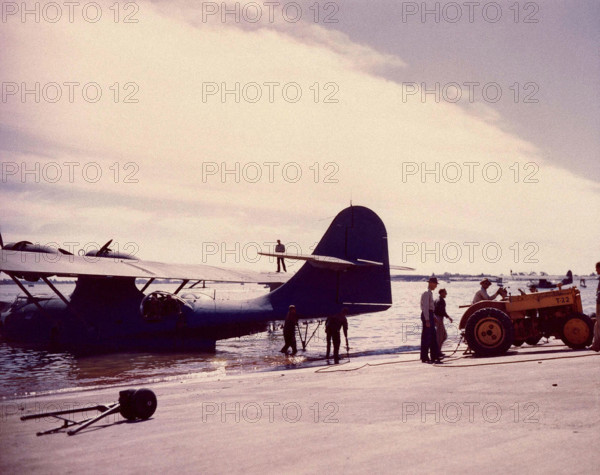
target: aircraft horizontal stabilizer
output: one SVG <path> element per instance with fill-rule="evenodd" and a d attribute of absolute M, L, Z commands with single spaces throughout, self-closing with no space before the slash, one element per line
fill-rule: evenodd
<path fill-rule="evenodd" d="M 413 271 L 417 269 L 411 267 L 394 265 L 390 265 L 390 270 L 394 270 L 409 271 Z"/>
<path fill-rule="evenodd" d="M 258 252 L 259 255 L 307 261 L 316 267 L 327 268 L 334 270 L 343 270 L 353 266 L 383 266 L 383 263 L 364 259 L 357 259 L 353 261 L 338 258 L 330 256 L 295 254 L 291 254 L 276 252 L 270 253 Z M 390 265 L 390 269 L 397 270 L 410 271 L 415 270 L 414 268 L 403 266 Z"/>
<path fill-rule="evenodd" d="M 321 268 L 328 268 L 332 270 L 343 270 L 355 266 L 383 266 L 383 262 L 378 262 L 361 259 L 357 259 L 353 261 L 343 259 L 330 256 L 295 254 L 290 254 L 275 252 L 272 253 L 258 252 L 259 255 L 306 261 L 312 264 L 313 266 Z"/>

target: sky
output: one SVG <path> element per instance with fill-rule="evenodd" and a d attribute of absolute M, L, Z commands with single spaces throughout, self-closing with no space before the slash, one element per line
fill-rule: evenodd
<path fill-rule="evenodd" d="M 274 262 L 255 253 L 270 250 L 280 238 L 291 252 L 310 253 L 335 215 L 351 203 L 372 208 L 386 223 L 392 264 L 416 267 L 418 274 L 540 272 L 590 274 L 600 257 L 598 211 L 600 207 L 600 118 L 599 3 L 595 1 L 484 2 L 312 1 L 286 2 L 110 2 L 55 3 L 15 2 L 2 3 L 0 65 L 0 227 L 5 242 L 25 240 L 76 250 L 94 248 L 113 238 L 115 248 L 145 259 L 272 271 Z"/>

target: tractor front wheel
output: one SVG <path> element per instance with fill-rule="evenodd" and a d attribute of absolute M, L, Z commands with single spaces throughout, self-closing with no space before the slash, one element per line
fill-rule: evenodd
<path fill-rule="evenodd" d="M 513 343 L 514 337 L 514 330 L 512 322 L 508 315 L 504 312 L 495 308 L 483 308 L 473 313 L 468 320 L 465 329 L 465 336 L 470 348 L 473 350 L 476 356 L 494 356 L 504 354 L 510 347 Z"/>

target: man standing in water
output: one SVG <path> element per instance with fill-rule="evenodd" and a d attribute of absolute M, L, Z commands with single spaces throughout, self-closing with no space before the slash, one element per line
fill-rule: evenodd
<path fill-rule="evenodd" d="M 285 343 L 283 347 L 280 351 L 283 353 L 287 354 L 287 350 L 291 347 L 292 351 L 291 355 L 295 355 L 297 352 L 296 337 L 295 339 L 296 326 L 298 321 L 295 306 L 290 304 L 288 312 L 286 316 L 283 329 L 284 339 Z"/>
<path fill-rule="evenodd" d="M 437 287 L 438 283 L 437 278 L 431 277 L 428 282 L 428 289 L 422 294 L 420 303 L 421 311 L 422 330 L 421 341 L 421 360 L 424 364 L 432 362 L 441 363 L 440 358 L 440 352 L 437 341 L 437 337 L 435 328 L 434 305 L 434 301 L 432 292 Z"/>
<path fill-rule="evenodd" d="M 340 331 L 343 327 L 346 343 L 347 352 L 349 350 L 348 339 L 348 324 L 346 316 L 348 309 L 344 307 L 340 313 L 330 317 L 326 320 L 325 327 L 327 338 L 327 346 L 326 357 L 328 360 L 330 353 L 330 344 L 333 343 L 334 359 L 335 364 L 339 364 L 339 351 L 341 340 Z"/>

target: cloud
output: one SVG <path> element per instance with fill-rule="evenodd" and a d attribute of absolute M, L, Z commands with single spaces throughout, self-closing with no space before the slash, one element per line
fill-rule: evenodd
<path fill-rule="evenodd" d="M 63 24 L 7 22 L 0 35 L 7 46 L 1 80 L 29 87 L 40 82 L 40 101 L 22 101 L 17 93 L 2 104 L 1 129 L 14 140 L 3 152 L 3 162 L 39 168 L 43 180 L 44 167 L 76 168 L 74 179 L 37 183 L 20 173 L 7 177 L 0 193 L 5 224 L 10 229 L 23 229 L 23 222 L 39 223 L 28 228 L 33 232 L 48 224 L 64 236 L 124 236 L 124 240 L 138 239 L 148 258 L 183 261 L 202 252 L 202 242 L 268 242 L 278 237 L 310 247 L 329 224 L 321 219 L 332 216 L 351 201 L 369 206 L 381 214 L 389 229 L 392 259 L 401 264 L 403 242 L 501 242 L 505 258 L 495 266 L 486 261 L 449 263 L 426 260 L 411 262 L 424 271 L 507 270 L 508 266 L 537 267 L 524 262 L 511 263 L 509 246 L 532 241 L 539 246 L 543 270 L 568 266 L 560 251 L 566 242 L 575 250 L 570 258 L 582 267 L 590 260 L 598 225 L 594 215 L 599 203 L 597 185 L 549 165 L 537 148 L 511 133 L 501 117 L 480 108 L 470 112 L 452 104 L 423 101 L 417 96 L 403 97 L 402 86 L 374 75 L 374 69 L 386 63 L 402 67 L 402 59 L 384 56 L 320 26 L 243 28 L 237 25 L 192 22 L 197 12 L 184 5 L 140 3 L 139 23 L 81 22 Z M 45 100 L 41 91 L 51 92 L 50 82 L 60 85 L 64 97 L 54 103 Z M 95 181 L 82 172 L 101 169 L 101 178 Z M 65 83 L 78 83 L 71 103 Z M 588 233 L 572 233 L 585 222 Z M 95 103 L 92 99 L 99 86 L 103 96 Z"/>

